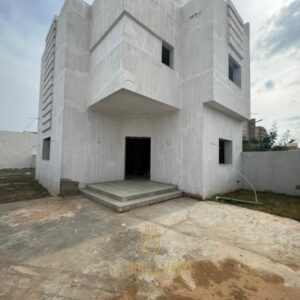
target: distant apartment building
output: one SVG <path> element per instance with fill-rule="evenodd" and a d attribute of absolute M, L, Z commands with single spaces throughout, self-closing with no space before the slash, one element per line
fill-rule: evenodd
<path fill-rule="evenodd" d="M 256 119 L 251 119 L 251 120 L 243 122 L 242 125 L 242 133 L 243 141 L 259 140 L 260 141 L 264 139 L 267 135 L 268 134 L 266 128 L 262 126 L 256 126 Z"/>
<path fill-rule="evenodd" d="M 256 126 L 255 131 L 255 139 L 260 141 L 267 137 L 268 134 L 266 128 L 262 126 Z"/>
<path fill-rule="evenodd" d="M 255 139 L 256 133 L 256 119 L 252 119 L 248 121 L 244 121 L 242 124 L 242 132 L 243 140 L 245 141 L 249 141 L 253 139 Z"/>

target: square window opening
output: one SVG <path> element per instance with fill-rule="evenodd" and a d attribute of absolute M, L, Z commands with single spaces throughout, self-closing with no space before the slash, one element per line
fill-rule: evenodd
<path fill-rule="evenodd" d="M 228 69 L 229 75 L 229 79 L 233 82 L 240 88 L 241 88 L 241 66 L 234 60 L 232 56 L 229 55 L 229 71 Z"/>
<path fill-rule="evenodd" d="M 232 141 L 221 139 L 219 139 L 219 164 L 222 165 L 228 164 L 232 164 Z"/>
<path fill-rule="evenodd" d="M 169 67 L 173 69 L 174 63 L 174 51 L 172 47 L 163 43 L 162 46 L 162 53 L 161 62 Z"/>
<path fill-rule="evenodd" d="M 49 161 L 50 159 L 50 149 L 51 143 L 51 139 L 50 137 L 48 138 L 43 139 L 43 143 L 42 156 L 42 160 Z"/>

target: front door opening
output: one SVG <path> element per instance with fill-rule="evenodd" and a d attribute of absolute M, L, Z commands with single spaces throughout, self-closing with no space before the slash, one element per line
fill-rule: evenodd
<path fill-rule="evenodd" d="M 150 179 L 150 173 L 151 151 L 151 138 L 135 138 L 127 137 L 126 140 L 125 166 L 125 179 L 132 179 L 137 178 Z"/>

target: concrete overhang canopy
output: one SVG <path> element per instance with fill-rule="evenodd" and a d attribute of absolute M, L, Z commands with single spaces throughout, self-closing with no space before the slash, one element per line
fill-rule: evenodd
<path fill-rule="evenodd" d="M 102 99 L 89 107 L 90 110 L 102 112 L 107 112 L 119 114 L 128 116 L 129 115 L 156 115 L 179 111 L 179 107 L 172 106 L 164 103 L 144 96 L 126 89 L 120 89 L 114 93 Z"/>
<path fill-rule="evenodd" d="M 241 114 L 238 113 L 232 110 L 216 101 L 212 100 L 204 102 L 204 105 L 213 109 L 221 112 L 239 121 L 249 121 L 249 118 L 247 118 Z"/>

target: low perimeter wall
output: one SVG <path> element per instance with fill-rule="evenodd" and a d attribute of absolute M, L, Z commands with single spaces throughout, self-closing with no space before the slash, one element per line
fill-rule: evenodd
<path fill-rule="evenodd" d="M 242 153 L 242 165 L 243 173 L 251 182 L 253 184 L 257 191 L 270 191 L 283 194 L 300 196 L 300 151 L 282 151 L 278 152 L 246 152 Z M 249 185 L 244 181 L 243 187 L 249 189 Z"/>
<path fill-rule="evenodd" d="M 37 144 L 37 134 L 28 132 L 18 132 L 0 131 L 0 169 L 12 169 L 35 168 L 35 156 Z"/>

